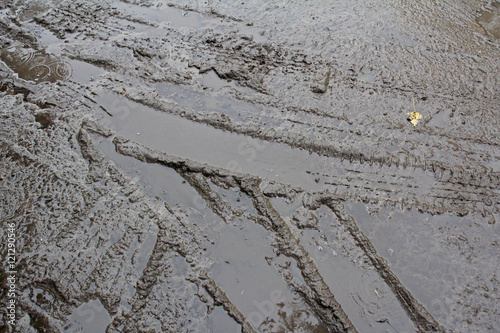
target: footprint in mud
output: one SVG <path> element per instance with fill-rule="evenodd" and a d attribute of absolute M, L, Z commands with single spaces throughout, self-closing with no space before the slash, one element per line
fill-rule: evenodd
<path fill-rule="evenodd" d="M 52 82 L 69 79 L 72 75 L 72 69 L 67 63 L 60 59 L 45 53 L 44 51 L 29 49 L 18 46 L 11 46 L 0 51 L 0 59 L 10 68 L 17 73 L 20 78 L 38 83 L 47 81 Z"/>

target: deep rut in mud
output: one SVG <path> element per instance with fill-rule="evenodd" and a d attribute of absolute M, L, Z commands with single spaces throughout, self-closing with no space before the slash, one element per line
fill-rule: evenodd
<path fill-rule="evenodd" d="M 16 240 L 15 264 L 2 266 L 2 304 L 10 302 L 9 285 L 16 289 L 15 323 L 9 321 L 9 308 L 2 307 L 2 332 L 425 332 L 495 331 L 499 324 L 498 240 L 499 186 L 499 97 L 500 47 L 498 39 L 498 1 L 438 4 L 428 1 L 407 4 L 395 1 L 297 2 L 252 0 L 240 2 L 143 0 L 106 2 L 53 0 L 44 3 L 7 1 L 0 5 L 0 177 L 1 222 L 16 228 L 1 228 L 2 240 L 14 229 Z M 411 111 L 424 115 L 414 127 L 407 119 Z M 4 263 L 9 261 L 8 241 L 1 244 Z"/>

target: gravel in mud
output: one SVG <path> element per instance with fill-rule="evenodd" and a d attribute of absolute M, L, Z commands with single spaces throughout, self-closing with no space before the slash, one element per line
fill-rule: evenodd
<path fill-rule="evenodd" d="M 500 78 L 499 1 L 407 1 L 231 1 L 153 0 L 116 1 L 8 0 L 0 3 L 0 227 L 2 261 L 1 332 L 493 332 L 500 326 L 499 258 Z M 408 120 L 411 111 L 423 115 L 414 125 Z"/>

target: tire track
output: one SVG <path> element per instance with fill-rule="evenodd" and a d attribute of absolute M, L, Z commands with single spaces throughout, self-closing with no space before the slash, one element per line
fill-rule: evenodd
<path fill-rule="evenodd" d="M 278 239 L 277 244 L 279 250 L 284 254 L 295 259 L 309 288 L 310 292 L 305 292 L 301 289 L 296 290 L 315 311 L 325 324 L 332 328 L 343 331 L 355 330 L 319 273 L 315 265 L 280 215 L 274 208 L 260 189 L 260 179 L 251 176 L 238 174 L 168 155 L 134 143 L 122 137 L 117 136 L 113 140 L 117 150 L 121 154 L 132 157 L 147 163 L 156 163 L 177 170 L 180 174 L 196 172 L 207 177 L 221 177 L 225 179 L 230 178 L 238 183 L 239 189 L 251 197 L 260 216 L 256 220 L 265 227 L 273 231 Z M 342 223 L 349 231 L 359 246 L 370 260 L 373 266 L 391 289 L 420 332 L 443 332 L 444 330 L 418 301 L 411 294 L 401 283 L 397 277 L 389 268 L 386 261 L 377 255 L 375 250 L 369 239 L 360 232 L 353 218 L 344 211 L 340 202 L 340 198 L 324 193 L 321 194 L 312 194 L 304 207 L 311 209 L 316 209 L 323 204 L 331 208 Z M 213 202 L 221 199 L 207 192 L 206 186 L 201 186 L 196 189 L 203 193 L 203 197 Z M 330 320 L 335 317 L 341 324 Z M 213 208 L 216 213 L 221 214 L 218 209 Z M 191 184 L 197 186 L 199 182 Z"/>

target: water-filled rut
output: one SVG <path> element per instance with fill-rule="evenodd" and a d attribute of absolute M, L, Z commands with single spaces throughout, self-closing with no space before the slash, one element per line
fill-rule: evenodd
<path fill-rule="evenodd" d="M 0 5 L 0 217 L 7 227 L 0 230 L 1 239 L 15 239 L 15 257 L 2 241 L 2 305 L 15 300 L 13 308 L 2 307 L 1 329 L 7 332 L 389 332 L 493 331 L 498 325 L 499 147 L 499 86 L 498 1 L 437 4 L 430 1 L 408 4 L 391 1 L 362 1 L 302 3 L 252 0 L 235 3 L 149 0 L 104 2 L 84 0 L 56 2 L 8 1 Z"/>

